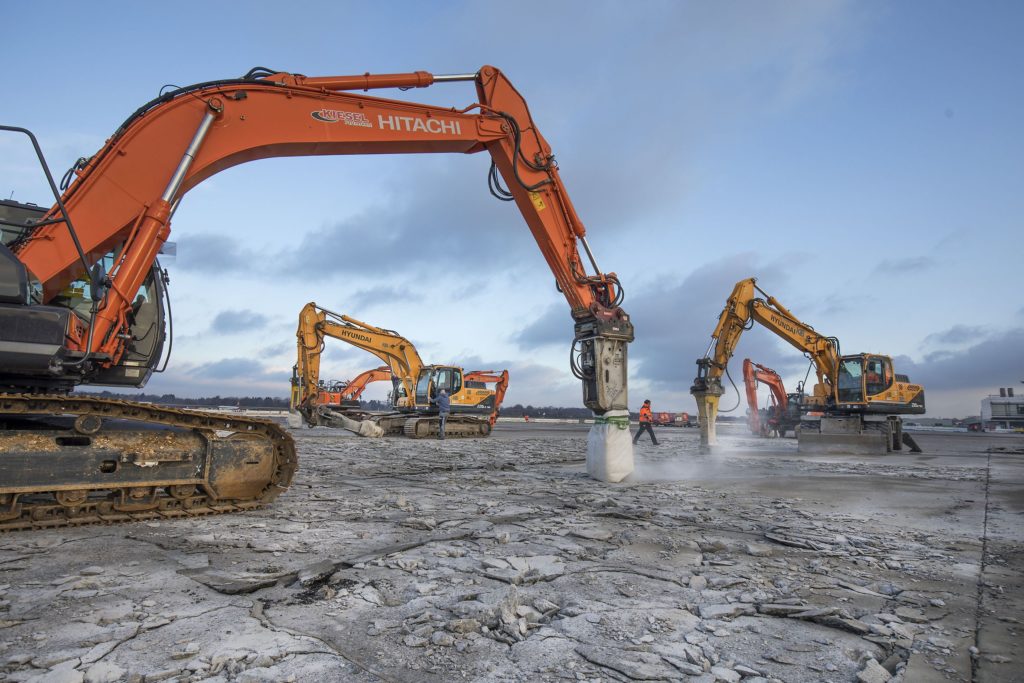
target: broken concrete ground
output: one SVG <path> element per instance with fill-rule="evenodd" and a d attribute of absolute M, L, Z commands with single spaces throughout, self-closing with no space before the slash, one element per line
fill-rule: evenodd
<path fill-rule="evenodd" d="M 482 441 L 367 440 L 326 429 L 296 431 L 301 461 L 294 486 L 271 509 L 241 515 L 13 534 L 0 537 L 0 679 L 14 681 L 553 681 L 557 680 L 826 681 L 1014 681 L 1022 668 L 1020 643 L 1024 438 L 977 435 L 921 435 L 925 455 L 815 457 L 797 454 L 794 441 L 722 436 L 721 454 L 700 455 L 695 430 L 660 429 L 658 447 L 640 442 L 634 481 L 603 485 L 584 474 L 585 427 L 511 424 Z"/>

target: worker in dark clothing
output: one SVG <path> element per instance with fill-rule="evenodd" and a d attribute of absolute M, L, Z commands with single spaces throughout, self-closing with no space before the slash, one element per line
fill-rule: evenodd
<path fill-rule="evenodd" d="M 437 397 L 434 402 L 438 407 L 440 420 L 439 431 L 439 440 L 445 440 L 445 427 L 446 421 L 450 412 L 450 399 L 445 389 L 441 389 Z"/>
<path fill-rule="evenodd" d="M 649 399 L 644 401 L 643 405 L 640 410 L 639 419 L 639 428 L 632 442 L 636 444 L 641 436 L 646 430 L 650 435 L 653 445 L 659 445 L 653 430 L 653 416 L 651 408 L 651 402 Z"/>

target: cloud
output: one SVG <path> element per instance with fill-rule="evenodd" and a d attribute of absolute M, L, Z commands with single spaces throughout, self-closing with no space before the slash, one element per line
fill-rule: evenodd
<path fill-rule="evenodd" d="M 385 189 L 395 197 L 354 215 L 304 234 L 295 247 L 281 252 L 276 268 L 282 275 L 298 276 L 313 271 L 324 277 L 336 277 L 354 274 L 386 275 L 396 273 L 408 275 L 411 268 L 420 274 L 437 275 L 457 270 L 471 275 L 476 264 L 490 262 L 490 255 L 499 254 L 504 262 L 521 261 L 543 266 L 527 227 L 514 205 L 498 201 L 488 194 L 485 183 L 489 157 L 434 160 L 424 175 L 422 162 L 413 165 L 413 172 L 396 174 Z"/>
<path fill-rule="evenodd" d="M 217 234 L 199 234 L 186 234 L 177 240 L 177 253 L 173 263 L 174 268 L 192 272 L 220 275 L 231 273 L 257 273 L 265 264 L 266 258 L 258 258 L 255 252 L 242 246 L 241 241 L 235 238 Z"/>
<path fill-rule="evenodd" d="M 985 327 L 981 326 L 970 326 L 958 324 L 946 330 L 930 334 L 924 338 L 924 344 L 961 344 L 979 339 L 985 337 L 987 333 Z"/>
<path fill-rule="evenodd" d="M 345 305 L 353 310 L 360 310 L 375 305 L 386 305 L 401 303 L 415 303 L 423 300 L 423 295 L 407 287 L 398 287 L 386 285 L 380 285 L 353 292 L 345 296 Z"/>
<path fill-rule="evenodd" d="M 269 321 L 268 316 L 245 309 L 243 310 L 229 310 L 220 312 L 214 317 L 210 327 L 211 331 L 222 334 L 231 334 L 265 327 Z"/>
<path fill-rule="evenodd" d="M 162 394 L 171 393 L 181 397 L 240 396 L 271 396 L 284 397 L 288 395 L 291 375 L 290 370 L 278 369 L 251 358 L 227 357 L 203 363 L 173 363 L 166 373 L 154 375 L 143 391 L 147 393 Z"/>
<path fill-rule="evenodd" d="M 568 347 L 573 335 L 573 321 L 566 304 L 557 304 L 550 307 L 533 322 L 513 335 L 511 340 L 524 350 L 533 350 L 550 345 L 562 345 Z"/>
<path fill-rule="evenodd" d="M 1015 328 L 991 334 L 984 340 L 958 351 L 945 351 L 927 356 L 923 362 L 917 362 L 906 356 L 900 356 L 894 360 L 897 372 L 908 374 L 912 382 L 922 384 L 926 391 L 933 389 L 937 390 L 956 389 L 979 393 L 979 397 L 1001 386 L 1013 385 L 1024 378 L 1024 328 Z"/>
<path fill-rule="evenodd" d="M 928 257 L 911 257 L 902 259 L 883 259 L 873 268 L 872 273 L 891 276 L 896 276 L 914 273 L 919 273 L 933 268 L 936 264 L 934 260 Z"/>
<path fill-rule="evenodd" d="M 265 358 L 279 356 L 287 354 L 294 355 L 296 352 L 296 342 L 283 342 L 281 343 L 261 348 L 258 351 L 259 356 Z"/>
<path fill-rule="evenodd" d="M 189 375 L 196 378 L 226 381 L 251 379 L 255 381 L 266 377 L 270 373 L 264 365 L 258 361 L 247 358 L 225 358 L 219 360 L 191 367 L 184 372 Z"/>

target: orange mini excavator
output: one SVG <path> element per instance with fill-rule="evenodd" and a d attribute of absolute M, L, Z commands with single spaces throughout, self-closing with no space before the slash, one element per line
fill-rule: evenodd
<path fill-rule="evenodd" d="M 575 330 L 570 366 L 583 385 L 583 403 L 597 413 L 627 408 L 627 347 L 634 330 L 621 305 L 623 294 L 615 273 L 601 271 L 561 178 L 551 147 L 541 134 L 523 97 L 499 69 L 486 65 L 471 74 L 437 75 L 422 71 L 396 74 L 313 77 L 256 67 L 240 78 L 218 79 L 168 91 L 134 111 L 97 152 L 73 165 L 58 190 L 34 135 L 24 127 L 0 126 L 30 139 L 54 195 L 54 205 L 37 218 L 15 217 L 0 249 L 0 525 L 0 530 L 199 514 L 252 508 L 272 501 L 289 486 L 298 461 L 289 434 L 273 422 L 68 394 L 78 385 L 141 386 L 161 367 L 169 309 L 165 303 L 167 279 L 157 260 L 175 211 L 190 190 L 222 170 L 250 161 L 284 156 L 487 152 L 492 158 L 488 180 L 493 195 L 518 207 L 569 306 Z M 475 87 L 475 99 L 461 107 L 445 107 L 370 96 L 369 90 L 406 90 L 462 82 Z"/>

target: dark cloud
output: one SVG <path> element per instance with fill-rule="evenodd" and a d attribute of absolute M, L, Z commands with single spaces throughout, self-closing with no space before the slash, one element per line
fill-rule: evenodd
<path fill-rule="evenodd" d="M 923 340 L 927 344 L 962 344 L 980 339 L 986 336 L 987 332 L 985 327 L 980 326 L 970 326 L 958 324 L 946 330 L 930 334 Z"/>
<path fill-rule="evenodd" d="M 828 295 L 808 308 L 808 312 L 819 314 L 823 317 L 830 317 L 851 312 L 863 307 L 865 303 L 865 296 L 853 296 L 834 293 Z"/>
<path fill-rule="evenodd" d="M 278 356 L 286 354 L 290 354 L 294 355 L 296 352 L 296 343 L 294 342 L 284 342 L 270 346 L 261 348 L 258 351 L 259 356 L 266 358 Z"/>
<path fill-rule="evenodd" d="M 990 392 L 999 387 L 1014 384 L 1024 378 L 1024 328 L 1015 328 L 992 334 L 985 339 L 965 349 L 957 351 L 945 351 L 927 356 L 923 362 L 917 362 L 903 355 L 893 360 L 898 372 L 908 374 L 912 382 L 924 385 L 926 392 L 930 389 L 942 390 L 953 389 Z"/>
<path fill-rule="evenodd" d="M 235 272 L 257 272 L 257 264 L 263 261 L 256 258 L 255 252 L 242 246 L 242 242 L 235 238 L 217 234 L 186 234 L 177 240 L 177 253 L 172 267 L 187 271 L 220 275 Z"/>
<path fill-rule="evenodd" d="M 454 272 L 473 275 L 474 265 L 487 262 L 487 254 L 501 254 L 503 260 L 525 260 L 532 257 L 537 266 L 543 266 L 541 255 L 537 253 L 530 233 L 514 204 L 498 201 L 487 192 L 485 179 L 490 157 L 478 156 L 446 162 L 438 161 L 429 167 L 430 174 L 399 174 L 390 185 L 397 199 L 376 206 L 360 214 L 306 233 L 293 249 L 282 251 L 276 267 L 282 275 L 296 275 L 313 270 L 325 277 L 355 274 L 408 274 L 411 267 L 419 273 L 442 275 Z"/>
<path fill-rule="evenodd" d="M 290 383 L 290 370 L 275 369 L 266 364 L 250 358 L 229 357 L 200 364 L 172 363 L 167 372 L 153 377 L 144 390 L 149 393 L 172 393 L 180 397 L 225 396 L 273 396 L 284 397 L 288 395 Z"/>
<path fill-rule="evenodd" d="M 930 269 L 936 265 L 934 260 L 928 257 L 911 257 L 902 259 L 884 259 L 877 264 L 873 269 L 872 273 L 894 276 L 905 274 L 918 273 Z"/>
<path fill-rule="evenodd" d="M 265 366 L 258 361 L 247 358 L 226 358 L 192 367 L 184 371 L 190 376 L 203 379 L 224 380 L 239 380 L 250 379 L 254 380 L 264 379 L 268 372 Z"/>
<path fill-rule="evenodd" d="M 211 331 L 222 334 L 229 334 L 267 327 L 269 320 L 265 315 L 246 309 L 244 310 L 234 310 L 222 311 L 215 316 L 210 327 Z"/>
<path fill-rule="evenodd" d="M 564 345 L 567 349 L 573 337 L 573 319 L 566 304 L 558 304 L 550 307 L 534 321 L 514 335 L 512 339 L 519 347 L 525 350 L 531 350 L 550 345 Z"/>
<path fill-rule="evenodd" d="M 489 282 L 484 279 L 476 279 L 465 283 L 452 290 L 449 298 L 453 301 L 461 301 L 483 292 L 487 289 Z"/>

